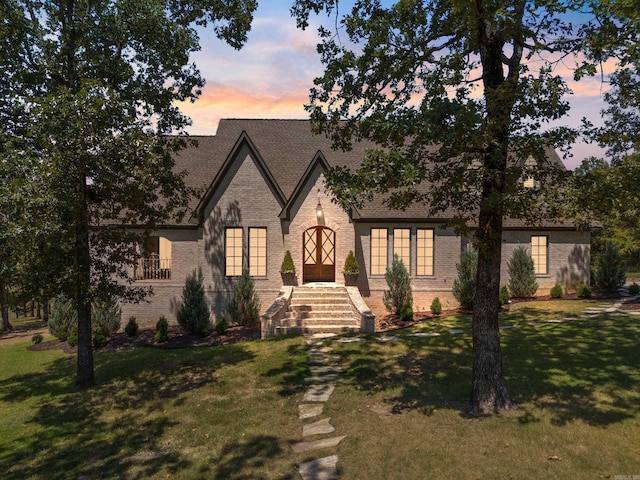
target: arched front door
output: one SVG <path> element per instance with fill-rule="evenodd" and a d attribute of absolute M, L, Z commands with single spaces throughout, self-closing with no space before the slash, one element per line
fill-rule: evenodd
<path fill-rule="evenodd" d="M 335 282 L 335 232 L 327 227 L 318 226 L 306 230 L 303 234 L 303 253 L 304 257 L 303 282 Z"/>

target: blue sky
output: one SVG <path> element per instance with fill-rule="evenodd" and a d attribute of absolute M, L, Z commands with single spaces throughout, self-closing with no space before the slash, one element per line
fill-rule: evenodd
<path fill-rule="evenodd" d="M 241 51 L 236 51 L 217 39 L 211 30 L 200 30 L 202 50 L 193 57 L 207 82 L 200 98 L 195 104 L 182 104 L 181 109 L 192 118 L 193 124 L 188 130 L 191 135 L 214 135 L 220 118 L 308 118 L 303 106 L 308 100 L 308 93 L 313 84 L 313 79 L 321 74 L 323 70 L 316 49 L 318 39 L 314 25 L 305 31 L 297 30 L 295 21 L 289 14 L 290 0 L 260 0 L 246 44 Z M 600 112 L 604 105 L 602 97 L 607 88 L 598 77 L 577 83 L 569 83 L 575 94 L 570 97 L 571 115 L 559 122 L 576 126 L 584 116 L 596 124 L 602 123 Z M 575 168 L 583 158 L 591 155 L 602 156 L 602 150 L 593 145 L 577 144 L 573 150 L 574 157 L 564 161 L 568 168 Z M 557 72 L 571 78 L 570 65 L 559 65 Z"/>

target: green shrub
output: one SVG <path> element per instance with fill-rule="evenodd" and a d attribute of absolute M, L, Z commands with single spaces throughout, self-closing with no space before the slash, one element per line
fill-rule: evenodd
<path fill-rule="evenodd" d="M 411 305 L 405 305 L 402 310 L 401 314 L 400 315 L 401 320 L 405 321 L 409 321 L 413 320 L 413 310 Z"/>
<path fill-rule="evenodd" d="M 234 284 L 234 294 L 228 305 L 228 312 L 233 322 L 240 325 L 253 326 L 258 325 L 260 320 L 260 303 L 255 290 L 255 283 L 252 277 L 249 275 L 248 270 L 244 270 L 243 273 Z"/>
<path fill-rule="evenodd" d="M 528 250 L 524 246 L 519 246 L 514 251 L 512 256 L 507 265 L 509 277 L 509 290 L 511 295 L 516 298 L 525 298 L 532 297 L 538 289 L 538 285 L 535 276 L 534 262 Z"/>
<path fill-rule="evenodd" d="M 98 331 L 94 334 L 93 339 L 93 344 L 95 348 L 101 348 L 107 345 L 107 339 L 106 336 L 100 331 Z"/>
<path fill-rule="evenodd" d="M 343 269 L 343 273 L 349 275 L 355 275 L 359 274 L 359 265 L 357 260 L 352 250 L 351 250 L 347 256 L 344 265 Z"/>
<path fill-rule="evenodd" d="M 398 315 L 404 320 L 408 317 L 411 311 L 410 318 L 413 318 L 412 303 L 412 294 L 411 283 L 409 275 L 404 264 L 397 254 L 394 254 L 394 258 L 391 267 L 386 269 L 385 277 L 389 290 L 383 291 L 383 302 L 388 311 Z"/>
<path fill-rule="evenodd" d="M 632 295 L 636 295 L 640 293 L 640 285 L 639 285 L 635 282 L 631 284 L 628 289 L 630 294 Z"/>
<path fill-rule="evenodd" d="M 505 285 L 503 285 L 500 290 L 499 293 L 499 302 L 501 306 L 506 305 L 509 303 L 510 299 L 510 293 L 508 287 Z"/>
<path fill-rule="evenodd" d="M 48 324 L 49 332 L 55 337 L 62 341 L 66 341 L 74 328 L 77 329 L 77 311 L 71 300 L 64 296 L 59 296 L 54 302 L 49 317 Z M 76 342 L 77 340 L 77 331 L 76 332 Z"/>
<path fill-rule="evenodd" d="M 38 344 L 42 342 L 43 341 L 43 337 L 42 335 L 38 333 L 39 334 L 34 334 L 31 339 L 31 340 L 33 344 Z"/>
<path fill-rule="evenodd" d="M 430 306 L 431 313 L 435 315 L 439 315 L 442 311 L 442 306 L 440 301 L 438 297 L 435 297 L 432 302 Z"/>
<path fill-rule="evenodd" d="M 111 297 L 107 300 L 97 301 L 92 302 L 92 328 L 95 333 L 100 332 L 107 338 L 112 336 L 119 330 L 121 323 L 121 310 L 115 297 Z"/>
<path fill-rule="evenodd" d="M 626 268 L 623 259 L 618 250 L 611 242 L 607 242 L 604 251 L 597 257 L 594 272 L 594 277 L 595 285 L 605 290 L 612 292 L 616 291 L 619 287 L 623 286 L 626 280 Z"/>
<path fill-rule="evenodd" d="M 72 328 L 67 338 L 67 343 L 71 346 L 76 346 L 78 342 L 78 337 L 77 324 L 76 326 Z"/>
<path fill-rule="evenodd" d="M 291 273 L 295 274 L 296 270 L 295 271 L 295 266 L 292 258 L 291 251 L 287 250 L 283 259 L 281 266 L 280 272 L 283 273 Z"/>
<path fill-rule="evenodd" d="M 165 316 L 161 316 L 158 321 L 156 325 L 156 332 L 154 336 L 155 341 L 160 343 L 168 340 L 168 323 Z"/>
<path fill-rule="evenodd" d="M 460 263 L 456 264 L 457 276 L 453 284 L 453 294 L 463 308 L 472 308 L 475 294 L 475 283 L 477 270 L 478 256 L 478 252 L 473 246 L 469 245 L 461 253 Z"/>
<path fill-rule="evenodd" d="M 206 301 L 201 270 L 188 276 L 186 280 L 182 295 L 182 304 L 177 314 L 178 323 L 186 330 L 192 334 L 201 337 L 208 335 L 210 330 L 210 323 L 209 318 L 210 314 L 208 306 Z"/>
<path fill-rule="evenodd" d="M 225 317 L 221 317 L 215 324 L 214 329 L 219 335 L 223 335 L 226 331 L 228 327 L 228 322 Z"/>
<path fill-rule="evenodd" d="M 557 282 L 551 290 L 550 293 L 551 298 L 556 298 L 554 299 L 562 298 L 563 294 L 563 290 L 561 285 Z"/>
<path fill-rule="evenodd" d="M 125 332 L 129 337 L 133 337 L 137 335 L 138 333 L 139 328 L 135 316 L 130 316 L 127 324 L 125 327 Z"/>
<path fill-rule="evenodd" d="M 582 283 L 578 289 L 578 297 L 587 299 L 591 298 L 591 290 L 587 285 L 583 284 Z"/>

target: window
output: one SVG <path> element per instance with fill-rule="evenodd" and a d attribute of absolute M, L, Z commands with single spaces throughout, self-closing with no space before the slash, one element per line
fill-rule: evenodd
<path fill-rule="evenodd" d="M 416 234 L 416 275 L 421 276 L 432 276 L 434 273 L 434 229 L 417 229 Z"/>
<path fill-rule="evenodd" d="M 267 228 L 250 227 L 249 230 L 249 272 L 251 276 L 267 276 L 267 250 L 266 246 L 267 242 Z"/>
<path fill-rule="evenodd" d="M 539 186 L 538 182 L 534 179 L 533 175 L 528 174 L 537 167 L 537 163 L 533 157 L 529 157 L 524 164 L 524 168 L 525 172 L 523 176 L 522 182 L 524 187 L 529 188 L 538 188 Z"/>
<path fill-rule="evenodd" d="M 226 276 L 240 276 L 242 273 L 243 262 L 242 264 L 242 248 L 243 232 L 242 228 L 231 227 L 233 228 L 226 228 L 225 233 L 225 272 Z"/>
<path fill-rule="evenodd" d="M 546 236 L 531 236 L 531 254 L 534 264 L 534 270 L 536 275 L 545 275 L 548 273 L 547 262 L 548 254 L 547 256 L 548 244 L 548 240 Z"/>
<path fill-rule="evenodd" d="M 387 228 L 371 228 L 371 275 L 384 275 L 386 271 L 387 265 Z"/>
<path fill-rule="evenodd" d="M 402 261 L 408 272 L 412 271 L 411 270 L 410 265 L 410 229 L 394 229 L 393 233 L 394 237 L 394 255 L 398 255 L 399 259 Z"/>

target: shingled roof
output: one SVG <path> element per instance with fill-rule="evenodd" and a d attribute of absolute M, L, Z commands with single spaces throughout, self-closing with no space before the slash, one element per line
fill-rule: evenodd
<path fill-rule="evenodd" d="M 367 150 L 376 146 L 374 143 L 366 141 L 355 143 L 350 151 L 333 150 L 329 139 L 322 135 L 312 134 L 308 120 L 242 119 L 222 119 L 219 124 L 216 136 L 195 136 L 189 137 L 197 142 L 197 147 L 188 147 L 175 155 L 177 171 L 187 171 L 186 186 L 204 190 L 211 188 L 214 180 L 231 154 L 238 141 L 244 134 L 256 149 L 274 181 L 286 200 L 290 198 L 310 164 L 320 151 L 329 166 L 341 165 L 354 169 L 360 165 Z M 359 218 L 373 220 L 425 220 L 425 206 L 418 204 L 413 205 L 404 211 L 390 210 L 382 203 L 381 199 L 376 199 L 358 211 Z M 505 227 L 517 228 L 526 226 L 521 220 L 505 220 Z M 563 164 L 553 149 L 549 149 L 549 156 L 552 161 Z M 444 212 L 431 220 L 442 220 L 450 218 L 451 212 Z M 193 198 L 190 203 L 190 207 L 194 212 L 202 198 Z"/>

